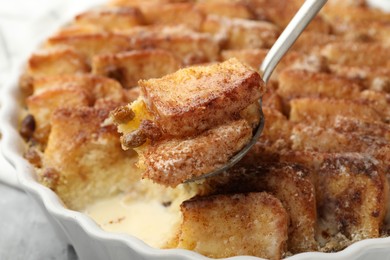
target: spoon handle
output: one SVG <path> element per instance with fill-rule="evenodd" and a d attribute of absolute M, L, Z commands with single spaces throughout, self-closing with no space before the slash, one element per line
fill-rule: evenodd
<path fill-rule="evenodd" d="M 299 36 L 307 26 L 314 17 L 321 9 L 325 4 L 328 0 L 306 0 L 293 18 L 282 33 L 269 51 L 263 61 L 260 67 L 260 71 L 264 82 L 268 82 L 269 79 L 274 69 L 281 59 L 290 48 Z"/>

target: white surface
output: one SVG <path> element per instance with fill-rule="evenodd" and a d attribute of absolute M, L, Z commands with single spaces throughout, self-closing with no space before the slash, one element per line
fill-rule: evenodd
<path fill-rule="evenodd" d="M 33 196 L 42 208 L 46 208 L 52 216 L 50 219 L 45 217 L 39 207 L 28 197 L 24 193 L 0 184 L 0 259 L 71 259 L 75 256 L 67 252 L 67 243 L 55 234 L 48 221 L 54 218 L 56 226 L 60 232 L 65 231 L 69 240 L 73 243 L 81 259 L 166 259 L 207 259 L 192 252 L 180 250 L 158 250 L 152 249 L 134 237 L 103 232 L 88 218 L 82 214 L 64 209 L 55 194 L 34 181 L 31 167 L 21 158 L 20 137 L 15 130 L 16 126 L 14 120 L 17 113 L 17 103 L 13 101 L 17 92 L 16 84 L 17 76 L 14 75 L 3 96 L 4 108 L 1 114 L 1 129 L 4 133 L 4 140 L 1 145 L 8 158 L 15 164 L 20 182 L 20 186 Z M 3 79 L 10 78 L 10 70 L 31 48 L 36 39 L 52 28 L 55 20 L 59 19 L 72 8 L 76 6 L 80 8 L 81 4 L 92 1 L 82 0 L 0 0 L 0 87 L 5 86 Z M 309 253 L 293 256 L 290 260 L 317 259 L 390 259 L 390 238 L 385 239 L 367 240 L 354 244 L 344 251 L 334 254 Z M 0 172 L 8 172 L 0 164 Z M 241 256 L 234 259 L 243 259 Z"/>
<path fill-rule="evenodd" d="M 73 252 L 68 250 L 68 245 L 59 238 L 43 213 L 32 198 L 22 191 L 12 188 L 4 184 L 0 183 L 0 228 L 1 232 L 0 239 L 0 259 L 5 260 L 33 260 L 48 259 L 65 260 L 77 259 Z"/>

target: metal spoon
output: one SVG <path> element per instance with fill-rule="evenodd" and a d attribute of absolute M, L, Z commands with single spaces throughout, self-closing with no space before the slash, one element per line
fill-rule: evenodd
<path fill-rule="evenodd" d="M 263 61 L 260 67 L 260 71 L 263 81 L 267 83 L 276 66 L 300 35 L 325 4 L 328 0 L 306 0 L 269 51 Z M 213 176 L 221 173 L 227 170 L 236 164 L 244 157 L 257 141 L 260 136 L 264 126 L 264 116 L 261 108 L 262 100 L 259 100 L 260 106 L 260 114 L 261 118 L 259 123 L 254 132 L 255 132 L 250 142 L 238 153 L 234 156 L 223 166 L 211 172 L 187 180 L 186 182 L 190 182 Z"/>

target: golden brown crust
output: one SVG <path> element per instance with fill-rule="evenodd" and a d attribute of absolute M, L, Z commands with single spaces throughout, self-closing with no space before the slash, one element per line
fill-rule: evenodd
<path fill-rule="evenodd" d="M 314 172 L 311 172 L 306 168 L 300 165 L 292 163 L 260 163 L 255 166 L 242 165 L 234 168 L 223 175 L 210 178 L 206 182 L 206 186 L 211 194 L 217 194 L 251 192 L 268 192 L 280 200 L 290 217 L 290 221 L 288 234 L 287 249 L 293 253 L 316 250 L 318 245 L 315 239 L 315 235 L 317 219 L 314 182 L 311 181 L 315 178 Z"/>
<path fill-rule="evenodd" d="M 142 79 L 146 80 L 152 78 L 158 78 L 170 73 L 174 72 L 180 67 L 180 63 L 176 59 L 172 53 L 162 50 L 138 50 L 140 51 L 120 52 L 122 53 L 112 54 L 98 55 L 93 58 L 92 65 L 92 73 L 113 78 L 117 80 L 126 88 L 131 88 L 137 86 L 138 81 Z"/>
<path fill-rule="evenodd" d="M 337 116 L 341 115 L 342 116 L 364 120 L 373 122 L 378 121 L 382 121 L 383 119 L 379 113 L 369 105 L 360 101 L 328 99 L 308 98 L 302 98 L 298 99 L 293 99 L 290 103 L 291 107 L 290 120 L 294 122 L 315 122 L 320 125 L 325 126 Z"/>
<path fill-rule="evenodd" d="M 160 79 L 153 79 L 146 81 L 140 81 L 140 85 L 148 107 L 156 117 L 156 121 L 165 132 L 173 136 L 178 136 L 189 135 L 199 133 L 212 127 L 235 117 L 237 117 L 237 113 L 259 99 L 264 91 L 264 85 L 258 73 L 243 65 L 236 60 L 232 59 L 223 63 L 204 67 L 193 67 L 180 70 L 173 74 L 168 75 Z"/>
<path fill-rule="evenodd" d="M 250 20 L 255 18 L 255 13 L 250 9 L 249 5 L 243 2 L 234 2 L 234 1 L 219 3 L 215 3 L 211 1 L 198 1 L 195 5 L 197 9 L 198 9 L 204 13 L 210 15 L 210 14 L 214 15 L 223 16 L 231 18 L 235 18 L 248 19 Z"/>
<path fill-rule="evenodd" d="M 210 257 L 219 258 L 241 255 L 250 255 L 272 259 L 280 259 L 284 253 L 287 234 L 288 217 L 285 210 L 279 200 L 272 196 L 266 193 L 250 193 L 246 194 L 220 195 L 198 198 L 187 201 L 182 204 L 183 222 L 179 236 L 179 240 L 178 247 L 196 251 Z"/>
<path fill-rule="evenodd" d="M 193 3 L 168 3 L 163 5 L 159 4 L 148 3 L 140 6 L 140 7 L 147 23 L 149 24 L 174 26 L 179 24 L 184 25 L 195 30 L 199 30 L 203 21 L 205 17 L 204 13 L 198 9 L 194 7 Z"/>
<path fill-rule="evenodd" d="M 279 86 L 277 92 L 286 102 L 294 98 L 307 97 L 316 97 L 353 99 L 358 97 L 362 88 L 353 81 L 340 77 L 325 73 L 311 72 L 303 70 L 283 70 L 279 76 Z"/>
<path fill-rule="evenodd" d="M 206 17 L 201 30 L 215 35 L 219 38 L 224 39 L 225 41 L 224 47 L 228 49 L 244 49 L 265 48 L 269 48 L 276 40 L 279 34 L 279 29 L 273 24 L 263 21 L 256 21 L 234 18 L 230 19 L 225 17 L 213 16 L 211 15 Z"/>
<path fill-rule="evenodd" d="M 354 42 L 330 43 L 322 48 L 321 54 L 326 57 L 329 63 L 333 64 L 337 64 L 349 66 L 369 66 L 390 67 L 390 48 L 383 45 L 379 43 L 368 43 Z"/>
<path fill-rule="evenodd" d="M 59 175 L 58 179 L 52 187 L 70 209 L 81 209 L 96 199 L 111 195 L 127 189 L 131 183 L 139 178 L 135 164 L 134 152 L 126 152 L 121 149 L 118 134 L 114 126 L 102 126 L 102 124 L 108 116 L 109 112 L 113 107 L 107 107 L 103 109 L 89 108 L 57 109 L 54 113 L 52 119 L 52 129 L 44 155 L 43 166 L 44 169 L 42 178 L 49 178 L 44 174 L 46 169 L 54 169 Z"/>
<path fill-rule="evenodd" d="M 318 171 L 317 182 L 317 194 L 318 210 L 321 221 L 319 221 L 318 240 L 324 243 L 331 237 L 337 233 L 340 232 L 349 239 L 353 241 L 359 240 L 370 237 L 379 237 L 382 224 L 387 210 L 388 190 L 388 184 L 384 173 L 378 166 L 377 161 L 365 155 L 355 154 L 326 155 Z"/>
<path fill-rule="evenodd" d="M 142 27 L 133 29 L 126 33 L 131 37 L 131 45 L 130 49 L 134 50 L 151 49 L 163 49 L 172 52 L 175 56 L 183 65 L 188 65 L 203 63 L 217 61 L 220 48 L 220 40 L 217 39 L 206 33 L 200 33 L 181 25 L 177 26 L 160 26 Z"/>
<path fill-rule="evenodd" d="M 91 64 L 92 57 L 95 55 L 114 53 L 129 50 L 130 48 L 130 40 L 128 36 L 119 34 L 111 33 L 91 33 L 93 34 L 71 35 L 60 35 L 49 38 L 47 42 L 47 47 L 66 47 L 75 49 L 79 53 L 80 53 L 85 60 L 87 64 Z"/>
<path fill-rule="evenodd" d="M 144 178 L 152 179 L 155 182 L 168 186 L 174 187 L 187 180 L 215 170 L 222 166 L 248 142 L 252 136 L 252 129 L 245 120 L 239 120 L 222 125 L 211 129 L 195 137 L 187 139 L 175 139 L 158 142 L 147 147 L 139 163 L 145 167 Z"/>
<path fill-rule="evenodd" d="M 88 66 L 85 62 L 81 53 L 72 48 L 60 48 L 45 50 L 40 51 L 33 54 L 30 58 L 28 62 L 27 75 L 33 78 L 38 78 L 44 76 L 48 76 L 67 75 L 65 74 L 71 75 L 80 73 L 84 73 L 88 72 Z"/>
<path fill-rule="evenodd" d="M 80 14 L 75 17 L 75 24 L 82 27 L 89 26 L 97 28 L 104 31 L 116 31 L 125 30 L 131 28 L 135 26 L 143 25 L 145 23 L 144 18 L 142 14 L 139 9 L 132 7 L 101 7 Z"/>

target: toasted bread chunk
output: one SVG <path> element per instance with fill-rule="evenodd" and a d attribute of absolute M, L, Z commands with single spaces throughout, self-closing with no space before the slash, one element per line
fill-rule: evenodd
<path fill-rule="evenodd" d="M 45 144 L 47 140 L 50 129 L 50 121 L 51 115 L 57 108 L 64 107 L 94 106 L 102 102 L 106 102 L 110 101 L 119 104 L 125 101 L 125 95 L 119 83 L 113 80 L 103 77 L 86 74 L 81 75 L 65 76 L 43 77 L 33 81 L 33 95 L 27 98 L 26 103 L 30 113 L 34 116 L 36 127 L 34 134 L 34 138 L 39 142 Z"/>
<path fill-rule="evenodd" d="M 235 18 L 231 19 L 224 17 L 209 15 L 206 19 L 202 26 L 202 31 L 214 34 L 223 39 L 226 38 L 226 49 L 240 49 L 267 48 L 271 47 L 276 40 L 279 34 L 279 29 L 273 24 L 263 21 L 253 21 Z"/>
<path fill-rule="evenodd" d="M 159 79 L 153 79 L 139 82 L 142 92 L 148 105 L 148 109 L 156 116 L 156 121 L 165 133 L 175 136 L 189 135 L 199 133 L 214 126 L 226 121 L 235 116 L 242 110 L 258 100 L 264 91 L 264 85 L 258 73 L 234 59 L 222 63 L 208 66 L 191 67 L 183 69 Z"/>
<path fill-rule="evenodd" d="M 390 121 L 390 93 L 386 93 L 378 91 L 368 90 L 366 90 L 362 92 L 360 96 L 360 100 L 362 100 L 372 107 L 381 117 L 384 122 L 389 123 Z"/>
<path fill-rule="evenodd" d="M 172 53 L 162 50 L 145 50 L 141 51 L 135 51 L 118 53 L 114 54 L 98 55 L 93 58 L 92 67 L 92 71 L 94 74 L 106 76 L 113 78 L 121 82 L 122 86 L 126 88 L 131 88 L 137 86 L 138 81 L 142 79 L 158 78 L 174 72 L 179 69 L 180 65 Z"/>
<path fill-rule="evenodd" d="M 281 0 L 277 1 L 259 0 L 250 1 L 258 17 L 268 20 L 272 22 L 281 28 L 285 28 L 299 9 L 303 2 L 302 0 Z M 314 31 L 324 33 L 330 33 L 331 28 L 328 22 L 320 16 L 318 16 L 313 19 L 309 25 L 305 30 L 308 31 Z"/>
<path fill-rule="evenodd" d="M 102 126 L 102 124 L 107 117 L 109 112 L 112 108 L 99 109 L 89 108 L 84 108 L 62 109 L 56 110 L 52 118 L 52 128 L 47 147 L 44 153 L 44 168 L 40 176 L 42 181 L 52 183 L 51 187 L 59 196 L 67 206 L 71 209 L 81 210 L 89 203 L 99 198 L 107 197 L 116 193 L 127 190 L 130 184 L 140 178 L 139 172 L 135 165 L 136 157 L 134 151 L 123 151 L 120 146 L 119 136 L 116 130 L 113 126 Z"/>
<path fill-rule="evenodd" d="M 163 49 L 172 52 L 182 64 L 187 65 L 216 61 L 218 58 L 220 46 L 219 40 L 216 39 L 209 34 L 196 32 L 184 26 L 155 26 L 151 27 L 142 27 L 133 29 L 126 33 L 131 37 L 131 50 L 154 49 Z"/>
<path fill-rule="evenodd" d="M 112 100 L 118 102 L 122 102 L 124 99 L 124 93 L 122 88 L 120 84 L 116 81 L 105 77 L 88 74 L 84 74 L 80 75 L 59 76 L 49 77 L 43 77 L 39 79 L 33 81 L 33 94 L 39 94 L 46 91 L 51 89 L 62 88 L 68 88 L 70 87 L 85 90 L 92 98 L 92 102 L 96 102 L 96 100 L 101 99 L 107 99 Z"/>
<path fill-rule="evenodd" d="M 236 58 L 241 62 L 245 63 L 250 66 L 255 70 L 259 70 L 261 64 L 265 57 L 268 52 L 268 49 L 242 49 L 240 50 L 223 50 L 221 53 L 221 59 L 224 60 L 228 60 L 232 58 Z M 283 62 L 283 60 L 280 61 Z"/>
<path fill-rule="evenodd" d="M 125 30 L 130 28 L 136 26 L 144 24 L 144 18 L 142 14 L 139 9 L 130 7 L 102 7 L 89 11 L 85 12 L 76 16 L 75 19 L 75 23 L 80 26 L 93 26 L 105 31 L 116 31 Z"/>
<path fill-rule="evenodd" d="M 348 78 L 349 79 L 357 81 L 361 85 L 365 88 L 370 89 L 376 91 L 381 91 L 385 92 L 390 93 L 390 68 L 379 67 L 359 66 L 345 66 L 336 64 L 332 64 L 334 65 L 329 66 L 330 70 L 333 74 Z"/>
<path fill-rule="evenodd" d="M 344 38 L 349 39 L 360 41 L 373 42 L 377 42 L 389 47 L 390 41 L 390 31 L 388 28 L 388 22 L 380 21 L 360 21 L 358 22 L 350 23 L 343 26 L 337 27 L 337 30 L 341 30 Z M 366 30 L 369 26 L 370 30 Z"/>
<path fill-rule="evenodd" d="M 91 103 L 91 98 L 85 90 L 74 88 L 68 87 L 70 88 L 57 88 L 48 90 L 39 94 L 30 96 L 26 101 L 30 113 L 34 118 L 36 127 L 34 133 L 34 138 L 39 142 L 45 144 L 48 138 L 50 130 L 50 119 L 51 115 L 56 108 L 63 107 L 72 107 L 89 106 Z"/>
<path fill-rule="evenodd" d="M 292 163 L 260 163 L 261 157 L 255 166 L 245 166 L 235 167 L 224 175 L 216 176 L 206 180 L 206 186 L 208 186 L 212 194 L 238 193 L 253 192 L 260 192 L 264 191 L 270 193 L 281 201 L 290 218 L 287 246 L 288 251 L 294 253 L 317 250 L 317 245 L 315 238 L 315 229 L 317 220 L 314 183 L 311 182 L 314 180 L 314 172 L 311 172 L 306 168 L 300 165 Z"/>
<path fill-rule="evenodd" d="M 360 120 L 343 117 L 336 117 L 333 123 L 327 127 L 323 128 L 312 125 L 299 124 L 294 126 L 292 133 L 291 139 L 293 143 L 292 148 L 295 150 L 313 151 L 324 152 L 354 152 L 367 153 L 375 156 L 379 149 L 386 147 L 390 149 L 390 129 L 386 124 L 378 122 L 374 123 Z"/>
<path fill-rule="evenodd" d="M 287 102 L 292 99 L 302 97 L 322 97 L 352 99 L 359 97 L 360 93 L 361 87 L 351 80 L 324 73 L 317 73 L 301 70 L 285 70 L 279 74 L 279 86 L 276 92 Z"/>
<path fill-rule="evenodd" d="M 178 25 L 184 25 L 195 30 L 199 30 L 204 19 L 204 14 L 199 10 L 195 8 L 193 4 L 189 3 L 169 3 L 164 5 L 158 4 L 153 4 L 141 5 L 140 7 L 145 18 L 148 24 L 165 25 L 175 26 Z"/>
<path fill-rule="evenodd" d="M 183 220 L 180 234 L 178 247 L 193 250 L 209 257 L 217 258 L 221 258 L 239 255 L 251 255 L 271 259 L 279 259 L 283 256 L 287 235 L 288 217 L 285 210 L 279 200 L 272 196 L 266 193 L 250 193 L 246 194 L 220 195 L 208 197 L 199 198 L 187 201 L 182 204 Z"/>
<path fill-rule="evenodd" d="M 332 24 L 332 28 L 337 32 L 345 32 L 349 24 L 364 23 L 367 25 L 376 22 L 388 23 L 390 19 L 390 15 L 378 9 L 374 9 L 363 6 L 353 6 L 343 7 L 339 5 L 326 5 L 322 13 L 322 14 L 327 21 Z"/>
<path fill-rule="evenodd" d="M 290 103 L 291 108 L 290 115 L 290 120 L 293 122 L 305 122 L 327 127 L 337 115 L 368 121 L 373 122 L 378 121 L 382 121 L 380 114 L 368 104 L 363 102 L 340 99 L 330 99 L 308 98 L 292 99 Z"/>
<path fill-rule="evenodd" d="M 329 34 L 312 31 L 304 31 L 298 38 L 291 48 L 291 50 L 292 50 L 305 53 L 310 53 L 317 52 L 319 51 L 321 47 L 325 46 L 327 44 L 335 42 L 341 42 L 342 38 L 335 35 L 331 35 Z M 310 46 L 310 48 L 307 47 Z"/>
<path fill-rule="evenodd" d="M 164 185 L 174 187 L 187 180 L 213 171 L 224 165 L 230 158 L 244 147 L 248 142 L 252 136 L 252 129 L 245 120 L 239 120 L 216 127 L 190 139 L 174 139 L 158 142 L 147 147 L 140 160 L 139 164 L 141 168 L 145 170 L 143 177 Z"/>
<path fill-rule="evenodd" d="M 104 54 L 115 53 L 128 50 L 130 49 L 130 40 L 128 36 L 119 34 L 103 33 L 93 33 L 95 34 L 77 35 L 73 36 L 61 35 L 55 36 L 47 40 L 47 45 L 50 47 L 54 47 L 63 46 L 77 50 L 84 58 L 87 63 L 91 64 L 92 57 L 95 55 Z"/>
<path fill-rule="evenodd" d="M 328 62 L 334 64 L 338 64 L 348 66 L 357 66 L 390 67 L 390 48 L 378 43 L 368 43 L 346 42 L 338 43 L 332 43 L 328 44 L 321 49 L 321 54 L 327 58 Z"/>
<path fill-rule="evenodd" d="M 234 2 L 232 1 L 228 2 L 218 3 L 207 1 L 196 2 L 196 8 L 209 15 L 211 14 L 214 15 L 223 16 L 232 18 L 251 19 L 255 19 L 255 14 L 251 10 L 249 6 L 243 2 Z"/>
<path fill-rule="evenodd" d="M 27 72 L 30 77 L 35 78 L 46 76 L 50 76 L 72 74 L 87 73 L 89 69 L 82 55 L 77 51 L 71 48 L 54 48 L 56 49 L 43 50 L 32 55 L 29 60 L 28 65 Z"/>
<path fill-rule="evenodd" d="M 318 234 L 317 239 L 321 244 L 325 246 L 324 250 L 326 251 L 326 245 L 329 241 L 329 239 L 340 233 L 351 241 L 356 241 L 367 238 L 374 238 L 380 236 L 380 230 L 387 210 L 388 184 L 384 173 L 378 166 L 377 161 L 365 155 L 359 154 L 330 154 L 325 157 L 318 171 L 316 192 L 317 196 L 318 210 L 320 220 L 318 224 Z M 344 245 L 340 242 L 338 249 Z"/>

